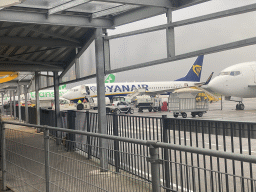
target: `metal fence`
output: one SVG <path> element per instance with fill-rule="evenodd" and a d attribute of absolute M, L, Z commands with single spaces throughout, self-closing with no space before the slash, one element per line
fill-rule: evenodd
<path fill-rule="evenodd" d="M 187 146 L 199 149 L 207 149 L 219 152 L 226 152 L 235 154 L 254 156 L 256 152 L 256 128 L 254 123 L 222 121 L 213 121 L 193 119 L 176 119 L 163 117 L 159 118 L 135 116 L 118 115 L 107 115 L 107 134 L 111 135 L 140 140 L 152 140 L 182 146 Z M 159 148 L 159 158 L 162 162 L 159 173 L 160 173 L 161 189 L 167 191 L 256 191 L 255 180 L 255 164 L 224 158 L 209 156 L 202 154 L 164 148 Z M 115 172 L 126 172 L 146 182 L 152 182 L 151 168 L 151 164 L 148 160 L 150 152 L 148 147 L 142 144 L 123 142 L 113 140 L 109 140 L 107 148 L 108 152 L 108 162 L 113 167 Z M 65 146 L 67 151 L 79 151 L 85 153 L 88 159 L 92 158 L 97 160 L 100 156 L 99 149 L 99 138 L 86 135 L 61 132 L 62 141 L 65 141 Z M 98 127 L 97 123 L 98 117 L 96 113 L 68 111 L 70 112 L 62 112 L 62 126 L 65 128 L 93 133 L 97 133 Z M 53 136 L 56 136 L 56 131 L 51 130 Z"/>
<path fill-rule="evenodd" d="M 213 150 L 196 148 L 187 146 L 160 142 L 99 134 L 73 130 L 25 124 L 27 126 L 39 127 L 44 130 L 44 134 L 38 134 L 28 128 L 24 131 L 22 127 L 14 127 L 10 128 L 7 124 L 18 125 L 24 125 L 20 123 L 10 122 L 4 122 L 4 127 L 2 127 L 2 134 L 3 186 L 7 185 L 18 191 L 152 191 L 247 191 L 255 191 L 255 184 L 254 175 L 248 176 L 218 171 L 214 171 L 214 168 L 209 169 L 200 167 L 200 165 L 189 165 L 189 161 L 193 162 L 193 159 L 187 157 L 200 157 L 208 159 L 207 162 L 213 166 L 217 166 L 221 162 L 227 161 L 234 162 L 241 169 L 244 165 L 244 171 L 246 166 L 255 166 L 256 160 L 255 156 L 230 153 Z M 108 172 L 100 172 L 101 169 L 97 160 L 93 155 L 89 156 L 86 150 L 80 150 L 90 148 L 96 151 L 98 147 L 69 140 L 63 140 L 61 145 L 56 144 L 56 137 L 49 137 L 49 130 L 65 132 L 66 134 L 81 135 L 92 138 L 106 138 L 115 142 L 130 145 L 141 145 L 149 154 L 144 156 L 140 151 L 134 151 L 130 153 L 121 150 L 117 151 L 105 146 L 109 153 L 118 154 L 119 158 L 125 157 L 126 163 L 129 161 L 135 163 L 141 161 L 149 162 L 148 167 L 144 170 L 140 165 L 137 168 L 147 172 L 149 180 L 143 178 L 130 173 L 131 171 L 116 170 L 114 166 L 109 166 Z M 174 161 L 161 159 L 161 154 L 167 150 L 170 156 L 177 154 Z M 169 175 L 171 182 L 166 186 L 166 178 L 162 179 L 161 175 L 163 170 L 165 170 L 165 175 Z M 167 173 L 167 166 L 169 169 Z"/>

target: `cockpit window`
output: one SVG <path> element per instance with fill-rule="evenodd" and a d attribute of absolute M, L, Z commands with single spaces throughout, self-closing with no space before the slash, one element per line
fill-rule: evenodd
<path fill-rule="evenodd" d="M 227 72 L 222 72 L 219 74 L 220 76 L 227 75 L 236 76 L 241 74 L 240 71 L 225 71 Z"/>
<path fill-rule="evenodd" d="M 230 75 L 232 76 L 236 76 L 240 74 L 240 71 L 231 71 Z"/>

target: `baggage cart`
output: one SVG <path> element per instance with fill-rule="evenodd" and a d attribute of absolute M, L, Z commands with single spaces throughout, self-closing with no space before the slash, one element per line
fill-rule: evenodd
<path fill-rule="evenodd" d="M 209 105 L 208 98 L 203 94 L 203 91 L 191 89 L 186 89 L 186 91 L 184 90 L 180 90 L 179 92 L 171 93 L 168 100 L 168 110 L 172 112 L 173 112 L 174 117 L 178 117 L 180 115 L 184 118 L 186 118 L 188 112 L 191 112 L 192 117 L 194 117 L 197 115 L 200 117 L 209 110 Z"/>

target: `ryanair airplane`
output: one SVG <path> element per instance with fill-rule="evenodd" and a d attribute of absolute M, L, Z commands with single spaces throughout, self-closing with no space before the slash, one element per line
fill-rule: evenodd
<path fill-rule="evenodd" d="M 143 89 L 145 92 L 145 94 L 153 95 L 162 94 L 167 94 L 175 90 L 180 88 L 191 87 L 198 85 L 200 81 L 203 61 L 204 55 L 198 57 L 185 77 L 180 78 L 174 81 L 144 82 L 134 82 L 112 83 L 106 83 L 112 81 L 105 81 L 105 94 L 110 100 L 114 96 L 125 96 L 129 94 L 133 93 L 137 90 Z M 84 85 L 80 85 L 75 87 L 71 89 L 62 96 L 64 98 L 74 102 L 75 104 L 78 100 L 82 100 L 86 97 L 97 97 L 97 84 L 86 84 Z M 114 74 L 111 79 L 115 78 Z"/>

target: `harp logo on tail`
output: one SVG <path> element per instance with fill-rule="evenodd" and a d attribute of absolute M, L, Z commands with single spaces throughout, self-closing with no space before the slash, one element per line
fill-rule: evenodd
<path fill-rule="evenodd" d="M 202 66 L 198 65 L 193 65 L 193 70 L 195 74 L 199 77 L 199 75 L 202 69 Z"/>

